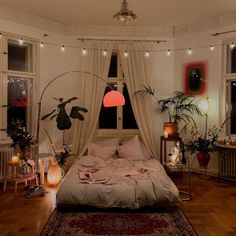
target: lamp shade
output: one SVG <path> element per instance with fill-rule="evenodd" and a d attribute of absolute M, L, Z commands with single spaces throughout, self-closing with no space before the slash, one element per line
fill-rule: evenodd
<path fill-rule="evenodd" d="M 105 95 L 103 99 L 103 103 L 104 107 L 108 107 L 123 106 L 125 104 L 125 100 L 123 94 L 120 93 L 120 92 L 113 90 L 105 94 Z"/>
<path fill-rule="evenodd" d="M 215 108 L 215 104 L 213 100 L 211 98 L 207 97 L 201 100 L 200 101 L 198 105 L 200 109 L 201 109 L 203 113 L 208 115 L 212 113 L 213 112 Z"/>

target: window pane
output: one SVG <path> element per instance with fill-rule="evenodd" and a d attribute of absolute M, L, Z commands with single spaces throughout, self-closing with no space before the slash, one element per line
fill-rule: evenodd
<path fill-rule="evenodd" d="M 117 107 L 104 107 L 102 103 L 101 111 L 100 109 L 99 124 L 99 129 L 116 129 L 117 127 Z M 117 90 L 117 84 L 113 83 L 114 84 L 109 83 L 110 86 L 115 90 Z M 111 89 L 109 86 L 106 86 L 105 92 L 104 95 L 108 92 L 112 90 Z"/>
<path fill-rule="evenodd" d="M 118 59 L 117 61 L 118 56 L 117 53 L 112 53 L 111 57 L 111 61 L 110 63 L 108 77 L 117 77 L 118 66 L 117 63 Z"/>
<path fill-rule="evenodd" d="M 227 45 L 227 73 L 236 73 L 236 47 L 235 47 L 232 49 L 231 50 L 230 45 Z"/>
<path fill-rule="evenodd" d="M 236 81 L 231 81 L 231 108 L 232 106 L 231 115 L 230 113 L 231 118 L 230 123 L 231 123 L 230 128 L 231 134 L 236 134 Z"/>
<path fill-rule="evenodd" d="M 137 125 L 133 112 L 129 96 L 126 84 L 124 82 L 123 85 L 123 94 L 125 98 L 125 105 L 123 107 L 123 125 L 122 123 L 123 129 L 138 129 Z"/>
<path fill-rule="evenodd" d="M 32 72 L 32 45 L 30 44 L 25 43 L 22 45 L 21 46 L 18 42 L 11 40 L 9 40 L 8 43 L 8 70 L 22 71 L 25 72 Z"/>
<path fill-rule="evenodd" d="M 25 79 L 27 78 L 9 76 L 7 81 L 8 85 L 8 109 L 7 116 L 8 128 L 12 121 L 16 121 L 17 120 L 22 121 L 27 130 L 29 130 L 30 117 L 31 111 L 31 98 L 32 84 L 30 79 Z"/>

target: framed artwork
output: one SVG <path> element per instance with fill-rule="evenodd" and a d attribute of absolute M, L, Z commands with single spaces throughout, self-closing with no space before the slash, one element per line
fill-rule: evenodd
<path fill-rule="evenodd" d="M 193 95 L 203 95 L 205 92 L 207 88 L 207 62 L 205 61 L 201 61 L 203 62 L 194 62 L 188 63 L 184 65 L 184 91 L 186 94 Z"/>

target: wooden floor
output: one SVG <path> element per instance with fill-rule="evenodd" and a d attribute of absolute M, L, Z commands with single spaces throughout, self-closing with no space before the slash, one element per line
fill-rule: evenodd
<path fill-rule="evenodd" d="M 200 236 L 230 236 L 236 235 L 236 183 L 196 174 L 192 178 L 192 200 L 181 202 L 180 206 L 195 229 Z M 19 188 L 17 197 L 13 194 L 13 186 L 8 187 L 5 193 L 2 192 L 2 184 L 0 184 L 0 236 L 15 236 L 19 235 L 26 236 L 36 236 L 40 234 L 55 206 L 56 189 L 48 188 L 48 193 L 44 197 L 32 198 L 31 199 L 27 198 L 23 195 L 23 186 Z M 173 178 L 177 186 L 184 185 L 187 179 L 186 176 Z"/>

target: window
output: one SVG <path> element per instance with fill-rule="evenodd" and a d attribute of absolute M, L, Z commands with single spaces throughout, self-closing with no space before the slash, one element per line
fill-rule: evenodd
<path fill-rule="evenodd" d="M 32 121 L 34 117 L 36 107 L 32 105 L 34 101 L 33 91 L 34 91 L 36 75 L 35 68 L 36 60 L 35 62 L 36 47 L 36 43 L 32 41 L 25 40 L 20 42 L 18 39 L 4 35 L 0 41 L 0 49 L 2 49 L 2 54 L 5 56 L 1 57 L 0 72 L 0 85 L 1 83 L 0 92 L 1 96 L 0 97 L 0 118 L 1 116 L 0 124 L 0 128 L 5 129 L 9 126 L 12 121 L 18 120 L 22 121 L 26 128 L 29 132 L 34 133 L 34 129 Z M 0 132 L 0 140 L 5 139 L 7 134 L 3 132 Z"/>
<path fill-rule="evenodd" d="M 129 96 L 127 87 L 126 85 L 122 68 L 120 61 L 119 55 L 117 52 L 113 52 L 111 58 L 108 76 L 108 83 L 105 90 L 105 94 L 112 89 L 117 90 L 123 94 L 125 98 L 125 105 L 121 107 L 112 107 L 106 108 L 102 105 L 100 112 L 97 133 L 96 131 L 96 136 L 102 136 L 106 137 L 113 136 L 120 136 L 118 137 L 127 136 L 131 136 L 138 133 L 138 129 L 133 112 Z"/>

